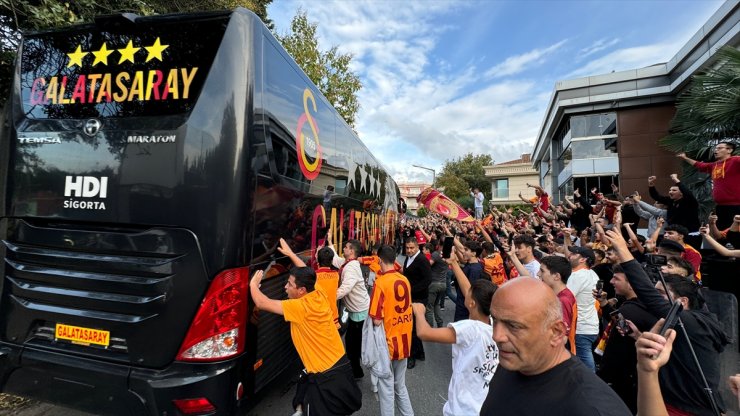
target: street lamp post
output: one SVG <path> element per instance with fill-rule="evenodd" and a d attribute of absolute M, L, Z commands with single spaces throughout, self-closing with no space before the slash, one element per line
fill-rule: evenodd
<path fill-rule="evenodd" d="M 430 171 L 432 172 L 433 176 L 432 188 L 435 189 L 436 179 L 436 172 L 434 169 L 418 165 L 412 164 L 412 166 L 418 168 Z"/>

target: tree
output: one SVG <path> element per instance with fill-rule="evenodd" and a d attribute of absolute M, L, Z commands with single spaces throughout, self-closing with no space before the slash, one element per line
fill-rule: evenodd
<path fill-rule="evenodd" d="M 319 51 L 316 33 L 318 24 L 309 22 L 305 11 L 299 10 L 292 20 L 290 32 L 283 35 L 274 34 L 284 47 L 313 83 L 317 85 L 320 90 L 331 104 L 350 126 L 354 128 L 357 113 L 360 107 L 357 95 L 362 86 L 359 76 L 350 70 L 352 55 L 339 53 L 336 45 L 324 52 Z"/>
<path fill-rule="evenodd" d="M 267 16 L 267 6 L 274 0 L 73 0 L 28 0 L 24 1 L 10 0 L 0 0 L 0 52 L 0 110 L 8 97 L 14 69 L 13 64 L 20 40 L 20 30 L 35 30 L 67 26 L 73 24 L 93 21 L 94 17 L 100 15 L 128 12 L 144 15 L 231 9 L 238 7 L 244 7 L 253 11 L 272 30 L 273 24 Z"/>
<path fill-rule="evenodd" d="M 478 188 L 484 193 L 486 200 L 490 200 L 491 195 L 490 190 L 491 186 L 490 181 L 485 176 L 484 166 L 488 166 L 493 164 L 493 160 L 491 156 L 486 154 L 475 155 L 469 153 L 454 160 L 447 160 L 440 174 L 437 178 L 437 187 L 445 187 L 445 194 L 452 199 L 461 204 L 465 204 L 464 197 L 468 197 L 471 188 Z"/>
<path fill-rule="evenodd" d="M 713 145 L 721 141 L 740 141 L 740 51 L 731 47 L 726 47 L 717 52 L 719 62 L 703 74 L 695 75 L 686 91 L 679 96 L 676 105 L 676 113 L 671 123 L 670 134 L 661 140 L 660 145 L 673 152 L 686 152 L 689 157 L 698 160 L 709 160 L 712 156 Z M 686 164 L 682 180 L 687 184 L 702 205 L 700 216 L 705 217 L 712 205 L 710 178 Z"/>

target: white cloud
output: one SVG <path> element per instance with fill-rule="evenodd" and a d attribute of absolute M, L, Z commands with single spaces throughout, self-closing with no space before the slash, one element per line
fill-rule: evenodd
<path fill-rule="evenodd" d="M 604 74 L 612 72 L 635 69 L 666 62 L 676 53 L 682 44 L 679 42 L 671 42 L 669 43 L 660 43 L 619 49 L 592 61 L 566 75 L 563 79 Z"/>
<path fill-rule="evenodd" d="M 532 66 L 543 64 L 546 56 L 556 51 L 568 41 L 564 40 L 543 49 L 535 49 L 522 54 L 509 57 L 503 62 L 488 70 L 485 75 L 489 77 L 497 78 L 516 74 L 524 71 Z"/>
<path fill-rule="evenodd" d="M 322 49 L 338 44 L 340 51 L 354 53 L 354 69 L 360 73 L 364 87 L 358 95 L 362 106 L 357 119 L 357 131 L 368 147 L 390 171 L 396 180 L 431 181 L 431 172 L 410 166 L 416 164 L 436 169 L 439 174 L 445 160 L 456 158 L 470 152 L 490 154 L 499 162 L 515 159 L 525 152 L 530 152 L 546 103 L 536 97 L 552 86 L 511 79 L 496 83 L 482 79 L 481 72 L 473 65 L 454 65 L 435 61 L 436 69 L 430 71 L 434 49 L 445 32 L 458 28 L 441 26 L 432 20 L 436 17 L 443 16 L 469 6 L 459 2 L 354 2 L 313 2 L 307 7 L 309 20 L 319 22 L 318 31 Z M 562 46 L 565 40 L 545 48 L 532 51 L 519 57 L 511 57 L 504 62 L 507 75 L 519 72 L 527 65 L 534 65 Z M 295 10 L 301 2 L 289 6 Z"/>
<path fill-rule="evenodd" d="M 603 38 L 598 40 L 589 46 L 580 50 L 579 59 L 585 58 L 595 53 L 599 52 L 617 44 L 620 42 L 620 38 L 614 38 L 610 40 L 607 38 Z"/>
<path fill-rule="evenodd" d="M 282 0 L 271 5 L 269 12 L 281 32 L 285 30 L 299 6 L 307 11 L 309 21 L 317 22 L 320 47 L 325 50 L 337 44 L 340 51 L 354 54 L 352 68 L 359 74 L 364 86 L 359 95 L 361 105 L 356 127 L 362 140 L 397 180 L 430 181 L 432 173 L 410 166 L 416 164 L 440 170 L 445 161 L 470 153 L 489 153 L 497 163 L 519 158 L 521 154 L 531 152 L 555 80 L 593 75 L 641 67 L 668 60 L 686 40 L 681 34 L 672 33 L 673 39 L 650 45 L 611 49 L 626 42 L 615 33 L 587 45 L 568 48 L 576 40 L 566 40 L 503 59 L 494 67 L 478 68 L 486 58 L 480 54 L 479 39 L 490 35 L 491 19 L 499 3 L 445 0 L 425 1 L 348 1 Z M 448 35 L 454 42 L 454 50 L 440 51 L 440 44 L 448 45 Z"/>

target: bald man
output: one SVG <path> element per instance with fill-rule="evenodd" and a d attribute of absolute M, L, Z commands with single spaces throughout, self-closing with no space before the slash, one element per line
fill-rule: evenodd
<path fill-rule="evenodd" d="M 600 379 L 566 349 L 567 331 L 562 319 L 561 305 L 553 291 L 542 281 L 534 279 L 514 279 L 501 286 L 494 295 L 490 309 L 493 320 L 493 339 L 499 347 L 499 366 L 491 381 L 488 394 L 480 412 L 482 416 L 509 414 L 538 416 L 543 415 L 582 416 L 589 415 L 612 416 L 630 416 L 630 411 L 617 395 Z"/>

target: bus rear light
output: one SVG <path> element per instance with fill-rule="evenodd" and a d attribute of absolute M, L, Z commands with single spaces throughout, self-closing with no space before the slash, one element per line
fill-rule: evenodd
<path fill-rule="evenodd" d="M 173 403 L 180 412 L 185 415 L 206 415 L 215 413 L 216 409 L 206 398 L 196 398 L 192 399 L 183 399 L 173 400 Z"/>
<path fill-rule="evenodd" d="M 176 359 L 181 361 L 205 362 L 222 360 L 240 354 L 244 349 L 244 343 L 247 315 L 248 279 L 248 268 L 238 268 L 224 271 L 215 277 L 208 290 L 181 346 Z"/>

